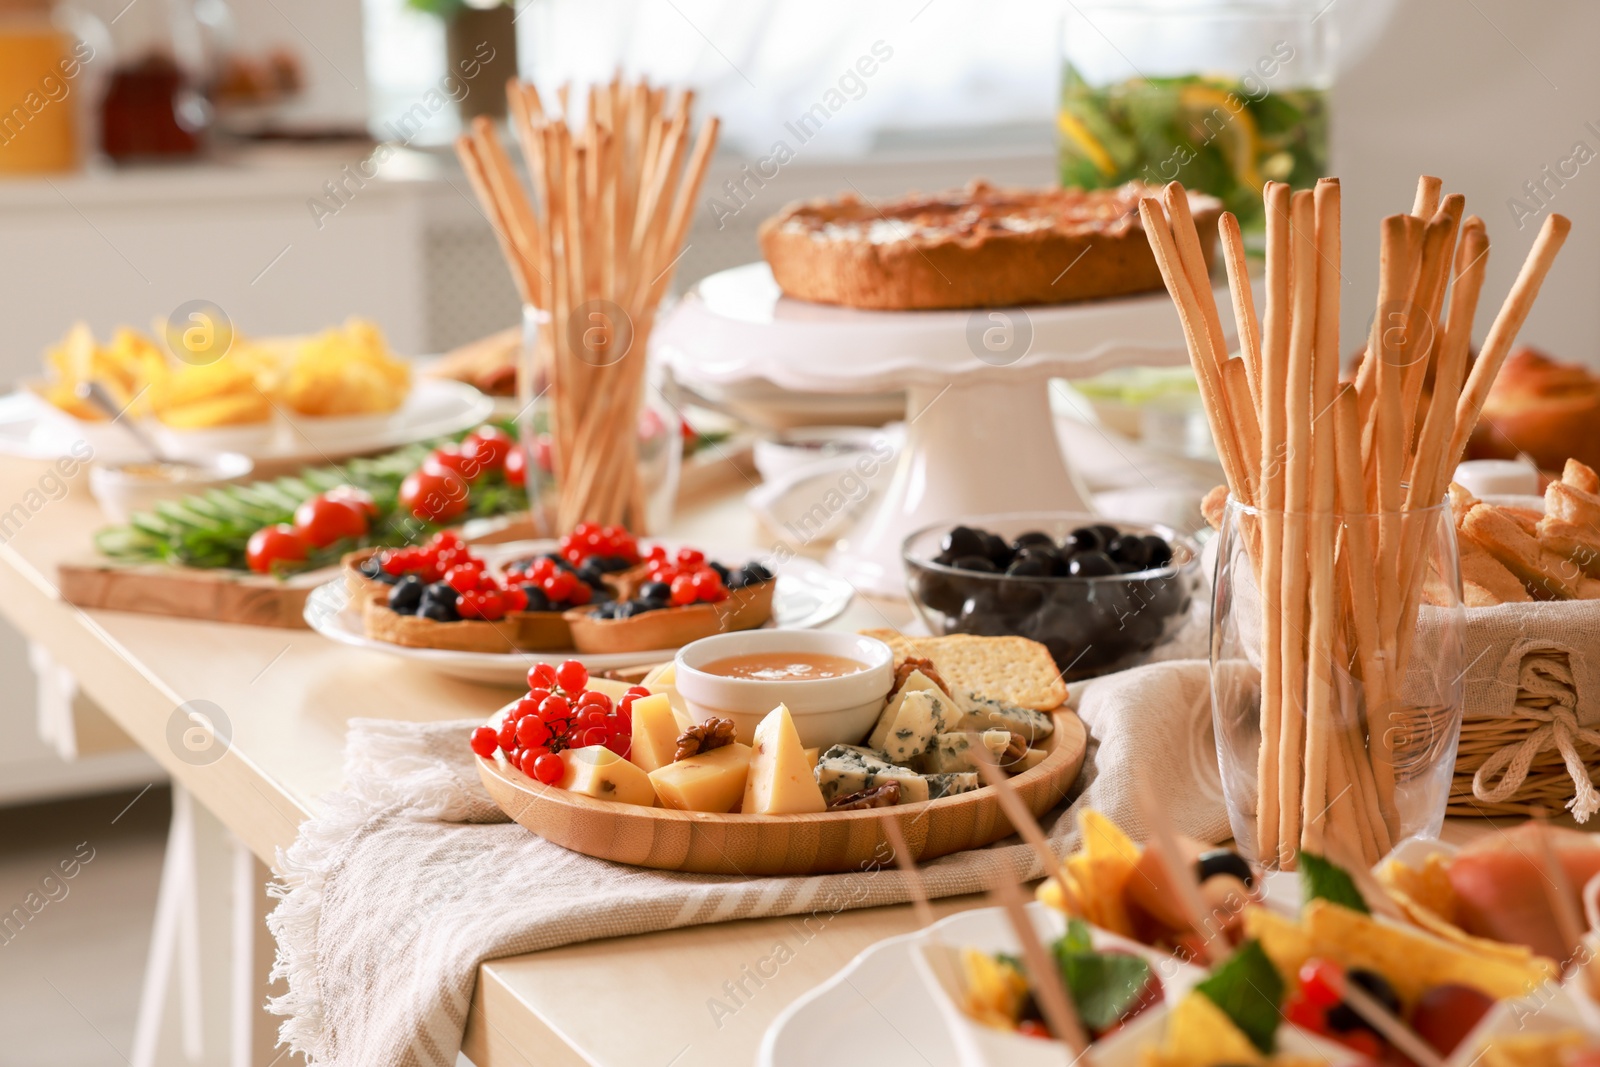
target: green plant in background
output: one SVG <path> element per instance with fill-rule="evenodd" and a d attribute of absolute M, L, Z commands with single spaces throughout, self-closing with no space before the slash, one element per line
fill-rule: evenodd
<path fill-rule="evenodd" d="M 462 0 L 403 0 L 408 9 L 437 17 L 445 21 L 451 20 L 462 10 L 467 7 L 484 8 L 499 6 L 511 6 L 511 0 L 494 0 L 490 3 L 480 3 L 469 4 Z"/>
<path fill-rule="evenodd" d="M 1285 181 L 1297 188 L 1309 188 L 1327 169 L 1327 101 L 1324 89 L 1294 88 L 1267 91 L 1257 83 L 1254 93 L 1239 79 L 1223 76 L 1135 77 L 1107 86 L 1090 86 L 1070 64 L 1066 65 L 1058 122 L 1062 184 L 1090 188 L 1112 187 L 1137 179 L 1157 186 L 1173 180 L 1218 197 L 1247 230 L 1259 230 L 1263 224 L 1262 186 L 1266 180 Z"/>

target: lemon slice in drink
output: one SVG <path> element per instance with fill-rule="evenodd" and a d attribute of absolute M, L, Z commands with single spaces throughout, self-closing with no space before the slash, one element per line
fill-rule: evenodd
<path fill-rule="evenodd" d="M 1071 143 L 1088 158 L 1103 175 L 1110 176 L 1118 170 L 1116 164 L 1103 145 L 1094 136 L 1080 119 L 1064 109 L 1058 111 L 1058 129 L 1062 137 Z"/>
<path fill-rule="evenodd" d="M 1203 131 L 1207 143 L 1216 142 L 1237 181 L 1259 192 L 1265 185 L 1257 165 L 1259 138 L 1254 119 L 1238 98 L 1234 100 L 1237 110 L 1229 106 L 1229 93 L 1210 85 L 1190 84 L 1181 88 L 1179 102 L 1196 132 Z"/>

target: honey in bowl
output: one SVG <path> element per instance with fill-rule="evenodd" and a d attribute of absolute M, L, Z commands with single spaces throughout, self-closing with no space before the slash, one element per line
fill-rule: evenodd
<path fill-rule="evenodd" d="M 759 652 L 727 657 L 713 661 L 700 668 L 705 673 L 731 678 L 773 682 L 790 681 L 807 681 L 846 676 L 866 669 L 865 664 L 847 657 L 814 652 L 795 651 L 791 652 Z"/>

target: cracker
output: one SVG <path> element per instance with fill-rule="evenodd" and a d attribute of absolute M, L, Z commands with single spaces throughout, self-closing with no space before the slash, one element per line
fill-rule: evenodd
<path fill-rule="evenodd" d="M 1591 468 L 1576 459 L 1569 458 L 1566 462 L 1560 481 L 1574 488 L 1592 494 L 1600 494 L 1600 476 Z"/>
<path fill-rule="evenodd" d="M 939 674 L 953 689 L 963 692 L 975 692 L 989 698 L 1040 711 L 1051 711 L 1067 701 L 1067 688 L 1046 646 L 1022 637 L 984 637 L 969 635 L 951 635 L 943 637 L 909 637 L 891 629 L 869 629 L 860 632 L 883 641 L 892 648 L 897 661 L 910 656 L 931 660 Z"/>
<path fill-rule="evenodd" d="M 1493 604 L 1529 602 L 1532 598 L 1518 577 L 1474 541 L 1465 536 L 1459 541 L 1461 574 L 1463 579 L 1463 597 L 1468 607 L 1489 606 Z M 1469 585 L 1491 597 L 1487 603 L 1474 603 L 1467 589 Z"/>
<path fill-rule="evenodd" d="M 1521 580 L 1530 592 L 1541 599 L 1575 599 L 1578 593 L 1577 569 L 1558 555 L 1545 549 L 1513 520 L 1494 507 L 1481 503 L 1470 510 L 1462 524 L 1462 532 L 1485 549 Z"/>

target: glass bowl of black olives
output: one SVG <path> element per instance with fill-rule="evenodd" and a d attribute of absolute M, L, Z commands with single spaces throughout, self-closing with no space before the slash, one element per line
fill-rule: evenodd
<path fill-rule="evenodd" d="M 1198 545 L 1169 527 L 1120 522 L 1082 513 L 1043 512 L 985 516 L 962 525 L 940 524 L 912 533 L 902 546 L 910 597 L 931 633 L 1027 637 L 1046 645 L 1068 682 L 1138 666 L 1155 649 L 1171 640 L 1185 624 L 1200 583 Z"/>

